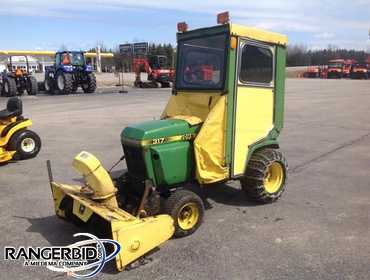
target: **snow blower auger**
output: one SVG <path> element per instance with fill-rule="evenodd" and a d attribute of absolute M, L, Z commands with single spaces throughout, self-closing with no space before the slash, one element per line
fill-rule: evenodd
<path fill-rule="evenodd" d="M 148 217 L 144 217 L 143 208 L 139 208 L 136 216 L 129 213 L 119 208 L 116 196 L 117 191 L 108 173 L 104 168 L 96 157 L 87 152 L 82 152 L 74 158 L 73 165 L 74 169 L 84 177 L 85 182 L 84 186 L 61 184 L 54 181 L 51 169 L 50 161 L 47 162 L 48 174 L 57 216 L 69 220 L 87 224 L 97 218 L 102 219 L 108 223 L 111 230 L 112 238 L 118 242 L 121 246 L 120 252 L 116 257 L 116 266 L 118 270 L 122 271 L 125 267 L 162 243 L 171 238 L 174 232 L 173 219 L 168 215 L 160 215 Z M 151 187 L 148 183 L 147 187 Z"/>

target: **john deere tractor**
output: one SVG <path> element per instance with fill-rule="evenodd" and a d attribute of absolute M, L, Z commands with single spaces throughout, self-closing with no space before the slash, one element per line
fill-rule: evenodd
<path fill-rule="evenodd" d="M 123 129 L 120 138 L 127 169 L 115 176 L 107 172 L 96 157 L 87 152 L 82 152 L 73 160 L 73 167 L 85 178 L 85 184 L 81 186 L 63 184 L 55 182 L 48 162 L 50 182 L 57 215 L 68 220 L 90 224 L 94 228 L 105 223 L 112 235 L 122 246 L 116 258 L 117 269 L 121 270 L 128 264 L 171 237 L 182 237 L 192 234 L 201 225 L 204 215 L 204 204 L 201 193 L 202 188 L 212 188 L 212 184 L 232 180 L 240 181 L 241 189 L 249 198 L 261 203 L 271 203 L 280 198 L 287 184 L 287 163 L 279 147 L 278 139 L 283 127 L 285 68 L 287 36 L 254 28 L 228 23 L 228 13 L 218 15 L 218 26 L 188 31 L 185 23 L 178 23 L 176 80 L 173 92 L 162 114 L 161 119 L 131 125 Z"/>
<path fill-rule="evenodd" d="M 25 66 L 23 69 L 19 66 L 17 67 L 13 65 L 13 56 L 9 56 L 8 61 L 8 66 L 7 64 L 8 69 L 0 73 L 0 91 L 1 95 L 9 97 L 18 95 L 22 95 L 26 91 L 30 95 L 36 95 L 38 91 L 38 87 L 36 78 L 32 74 L 30 70 L 27 56 L 24 56 Z"/>
<path fill-rule="evenodd" d="M 68 94 L 75 93 L 80 85 L 84 93 L 93 93 L 96 89 L 96 80 L 92 66 L 87 64 L 84 53 L 76 51 L 65 51 L 61 52 L 57 52 L 55 56 L 55 61 L 54 66 L 46 67 L 44 86 L 46 91 L 52 94 L 56 93 L 59 94 Z"/>

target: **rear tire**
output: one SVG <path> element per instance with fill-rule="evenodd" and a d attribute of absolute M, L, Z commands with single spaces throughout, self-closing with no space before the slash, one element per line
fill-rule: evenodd
<path fill-rule="evenodd" d="M 280 198 L 285 189 L 287 180 L 287 171 L 288 167 L 287 162 L 280 150 L 277 149 L 265 148 L 254 153 L 249 161 L 245 176 L 241 181 L 241 186 L 247 196 L 261 203 L 271 203 Z"/>
<path fill-rule="evenodd" d="M 78 89 L 78 87 L 75 82 L 73 85 L 72 93 L 76 93 Z"/>
<path fill-rule="evenodd" d="M 94 74 L 95 73 L 91 73 L 87 75 L 87 83 L 83 84 L 82 83 L 82 88 L 85 93 L 94 93 L 96 89 L 96 78 Z"/>
<path fill-rule="evenodd" d="M 164 201 L 164 212 L 172 217 L 174 221 L 175 231 L 174 236 L 177 238 L 188 236 L 197 230 L 201 224 L 203 220 L 204 212 L 204 205 L 202 199 L 198 195 L 191 191 L 185 190 L 177 190 L 172 193 L 169 198 Z"/>
<path fill-rule="evenodd" d="M 36 78 L 32 76 L 31 75 L 27 81 L 26 90 L 29 96 L 30 95 L 36 95 L 38 92 L 38 86 Z"/>
<path fill-rule="evenodd" d="M 21 96 L 24 94 L 24 89 L 22 88 L 18 88 L 17 91 L 18 94 L 16 95 Z"/>
<path fill-rule="evenodd" d="M 54 85 L 52 80 L 48 78 L 46 80 L 45 78 L 44 85 L 45 90 L 48 94 L 52 94 L 52 96 L 55 92 L 54 91 Z"/>
<path fill-rule="evenodd" d="M 59 93 L 62 94 L 69 94 L 73 92 L 73 79 L 72 74 L 68 73 L 60 72 L 58 72 L 56 76 L 56 85 Z"/>
<path fill-rule="evenodd" d="M 14 79 L 10 77 L 5 77 L 3 80 L 3 92 L 6 97 L 9 97 L 16 96 L 17 92 L 17 89 L 15 79 Z"/>
<path fill-rule="evenodd" d="M 170 82 L 161 82 L 161 88 L 167 88 L 171 87 L 171 86 Z"/>
<path fill-rule="evenodd" d="M 16 151 L 16 152 L 13 158 L 16 160 L 28 159 L 31 158 L 36 157 L 39 152 L 41 148 L 41 140 L 39 136 L 34 132 L 30 130 L 23 130 L 15 133 L 10 139 L 7 149 L 11 151 Z"/>
<path fill-rule="evenodd" d="M 44 82 L 37 82 L 38 86 L 38 91 L 45 91 L 46 90 L 45 87 Z"/>

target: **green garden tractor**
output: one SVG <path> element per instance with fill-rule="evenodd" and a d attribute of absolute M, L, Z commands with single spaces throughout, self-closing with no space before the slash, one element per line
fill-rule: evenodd
<path fill-rule="evenodd" d="M 254 28 L 229 23 L 226 14 L 222 14 L 217 18 L 220 25 L 188 31 L 185 23 L 178 23 L 176 79 L 173 92 L 162 114 L 161 119 L 130 125 L 122 130 L 121 139 L 127 169 L 116 176 L 109 174 L 92 154 L 83 151 L 74 159 L 73 166 L 85 179 L 85 186 L 73 186 L 54 182 L 49 163 L 50 181 L 57 215 L 72 221 L 96 225 L 96 219 L 106 223 L 114 239 L 123 246 L 117 258 L 117 267 L 120 271 L 128 264 L 173 236 L 182 237 L 192 234 L 202 223 L 204 216 L 204 202 L 200 194 L 203 187 L 212 188 L 213 183 L 240 180 L 242 190 L 249 197 L 261 203 L 275 202 L 284 192 L 287 181 L 287 163 L 279 147 L 278 137 L 283 127 L 285 69 L 287 36 Z"/>

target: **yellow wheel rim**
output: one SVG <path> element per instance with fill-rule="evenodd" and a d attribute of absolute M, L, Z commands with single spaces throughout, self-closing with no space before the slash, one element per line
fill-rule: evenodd
<path fill-rule="evenodd" d="M 264 179 L 264 183 L 265 191 L 269 193 L 274 193 L 278 191 L 280 189 L 283 182 L 284 177 L 284 173 L 283 166 L 278 162 L 273 162 L 269 167 L 265 175 Z"/>
<path fill-rule="evenodd" d="M 184 230 L 188 230 L 192 228 L 197 224 L 199 217 L 199 212 L 198 208 L 196 204 L 191 202 L 184 205 L 180 210 L 178 216 L 178 224 L 180 228 Z"/>

